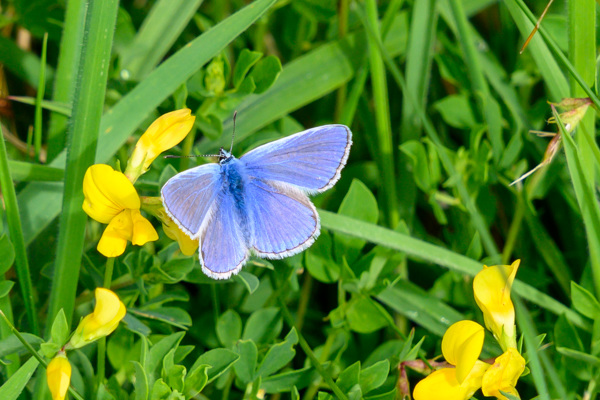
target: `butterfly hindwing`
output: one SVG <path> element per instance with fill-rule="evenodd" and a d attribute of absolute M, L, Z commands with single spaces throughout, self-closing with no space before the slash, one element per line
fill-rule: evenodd
<path fill-rule="evenodd" d="M 187 235 L 194 239 L 199 237 L 207 222 L 207 218 L 214 210 L 216 198 L 219 190 L 222 186 L 219 164 L 206 164 L 188 170 L 174 176 L 163 186 L 161 193 L 164 205 L 167 213 Z"/>
<path fill-rule="evenodd" d="M 230 192 L 225 188 L 218 197 L 215 210 L 208 223 L 207 229 L 204 229 L 200 237 L 200 245 L 199 254 L 203 272 L 214 279 L 227 279 L 233 274 L 237 274 L 248 257 L 247 239 L 244 235 L 244 231 L 241 224 L 245 219 Z"/>
<path fill-rule="evenodd" d="M 252 228 L 252 249 L 259 257 L 268 258 L 281 258 L 293 255 L 303 250 L 312 244 L 319 233 L 320 228 L 319 217 L 314 206 L 303 192 L 292 186 L 274 182 L 266 182 L 258 180 L 250 180 L 247 186 L 246 193 L 249 212 L 249 223 Z"/>
<path fill-rule="evenodd" d="M 327 125 L 310 129 L 261 146 L 245 154 L 240 160 L 245 163 L 249 176 L 264 181 L 276 181 L 295 186 L 306 193 L 317 193 L 327 190 L 335 184 L 340 176 L 340 172 L 346 162 L 352 142 L 350 129 L 343 125 Z"/>

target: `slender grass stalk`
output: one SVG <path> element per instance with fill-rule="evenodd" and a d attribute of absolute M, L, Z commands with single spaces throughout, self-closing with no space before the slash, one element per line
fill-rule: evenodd
<path fill-rule="evenodd" d="M 555 107 L 552 105 L 553 114 L 559 126 L 563 141 L 568 165 L 576 196 L 583 220 L 589 248 L 593 280 L 596 293 L 600 295 L 600 208 L 595 193 L 595 189 L 592 183 L 587 179 L 580 151 L 572 138 L 565 128 Z"/>
<path fill-rule="evenodd" d="M 346 35 L 348 30 L 348 20 L 349 0 L 338 0 L 338 35 L 339 39 L 343 39 Z M 339 123 L 345 107 L 345 103 L 347 95 L 347 84 L 343 83 L 338 89 L 336 93 L 336 99 L 334 115 L 334 120 Z"/>
<path fill-rule="evenodd" d="M 46 70 L 47 49 L 48 37 L 48 33 L 46 32 L 43 37 L 41 57 L 41 63 L 38 86 L 37 90 L 35 108 L 34 127 L 34 142 L 35 156 L 39 161 L 40 157 L 42 144 L 42 108 L 41 104 L 45 94 L 46 76 L 45 78 Z"/>
<path fill-rule="evenodd" d="M 106 336 L 98 340 L 97 355 L 97 387 L 102 384 L 105 378 L 106 349 Z M 103 282 L 103 287 L 110 289 L 112 282 L 112 277 L 114 268 L 115 260 L 114 256 L 107 259 L 105 270 Z"/>
<path fill-rule="evenodd" d="M 383 208 L 387 226 L 395 228 L 399 221 L 399 214 L 395 174 L 394 151 L 394 145 L 390 117 L 387 83 L 385 68 L 377 47 L 377 43 L 381 38 L 376 0 L 365 0 L 365 6 L 366 16 L 373 30 L 374 35 L 369 37 L 369 58 L 370 72 L 373 90 L 375 118 L 377 130 L 378 146 L 382 178 Z"/>
<path fill-rule="evenodd" d="M 489 88 L 480 64 L 473 37 L 469 29 L 467 18 L 461 1 L 449 1 L 456 22 L 456 26 L 467 69 L 472 87 L 481 116 L 486 123 L 490 141 L 492 147 L 494 160 L 498 162 L 504 149 L 504 145 L 502 136 L 501 121 L 499 114 L 494 112 L 494 100 L 490 93 Z"/>
<path fill-rule="evenodd" d="M 9 234 L 15 250 L 15 267 L 23 299 L 26 314 L 30 329 L 33 334 L 39 335 L 39 324 L 35 304 L 33 287 L 31 279 L 31 274 L 28 261 L 25 243 L 23 236 L 18 203 L 8 163 L 8 158 L 1 125 L 0 126 L 0 187 L 2 190 L 6 212 L 6 216 Z"/>
<path fill-rule="evenodd" d="M 49 307 L 47 329 L 49 328 L 60 308 L 64 309 L 69 326 L 71 322 L 83 248 L 85 224 L 87 217 L 82 208 L 84 198 L 81 188 L 85 171 L 93 163 L 103 108 L 112 43 L 118 7 L 118 0 L 90 0 L 84 33 L 85 47 L 82 51 L 79 69 L 77 89 L 74 98 L 73 118 L 69 130 L 68 156 L 65 171 L 65 181 L 62 212 L 60 222 L 56 259 Z"/>
<path fill-rule="evenodd" d="M 456 184 L 456 188 L 461 199 L 471 217 L 472 223 L 475 228 L 479 233 L 485 248 L 489 256 L 496 262 L 500 262 L 500 255 L 496 245 L 483 218 L 460 176 L 458 176 L 457 172 L 432 124 L 427 117 L 423 109 L 414 98 L 406 89 L 406 82 L 402 74 L 383 46 L 380 41 L 376 40 L 375 42 L 389 70 L 403 93 L 407 94 L 408 100 L 412 102 L 415 109 L 424 126 L 425 130 L 429 137 L 436 146 L 438 150 L 438 155 L 442 163 L 448 174 Z M 367 31 L 372 37 L 377 38 L 370 24 L 361 12 L 359 14 Z"/>
<path fill-rule="evenodd" d="M 85 21 L 88 2 L 87 0 L 68 0 L 66 8 L 64 26 L 60 44 L 60 48 L 57 67 L 54 81 L 53 102 L 68 104 L 71 108 L 73 95 L 75 90 L 76 76 L 82 48 L 83 29 L 85 25 Z M 47 160 L 51 162 L 63 149 L 65 144 L 64 135 L 67 128 L 68 117 L 57 113 L 51 113 L 48 127 L 47 142 Z"/>

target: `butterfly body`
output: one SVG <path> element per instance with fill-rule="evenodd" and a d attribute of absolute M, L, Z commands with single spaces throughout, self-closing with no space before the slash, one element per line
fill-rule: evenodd
<path fill-rule="evenodd" d="M 186 234 L 200 242 L 199 255 L 203 270 L 209 276 L 216 279 L 226 279 L 238 272 L 251 253 L 263 258 L 277 259 L 297 254 L 312 244 L 320 232 L 320 221 L 316 209 L 306 195 L 326 191 L 339 179 L 341 170 L 345 164 L 352 141 L 350 129 L 342 125 L 329 125 L 312 129 L 260 146 L 238 159 L 222 148 L 219 157 L 219 163 L 202 165 L 180 173 L 166 183 L 161 192 L 166 212 Z"/>

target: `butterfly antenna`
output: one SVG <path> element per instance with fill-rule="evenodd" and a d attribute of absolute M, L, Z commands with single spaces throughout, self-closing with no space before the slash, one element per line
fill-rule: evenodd
<path fill-rule="evenodd" d="M 165 155 L 164 158 L 186 158 L 205 157 L 219 157 L 219 155 L 217 154 L 208 154 L 206 155 L 188 155 L 184 156 L 172 155 Z"/>
<path fill-rule="evenodd" d="M 235 135 L 236 120 L 237 114 L 237 110 L 235 110 L 233 116 L 233 128 L 232 139 L 229 153 L 231 154 L 232 152 Z"/>

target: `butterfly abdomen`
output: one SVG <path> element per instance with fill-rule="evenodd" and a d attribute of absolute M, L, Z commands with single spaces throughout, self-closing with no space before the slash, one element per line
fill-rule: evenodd
<path fill-rule="evenodd" d="M 226 162 L 221 164 L 221 173 L 223 177 L 224 189 L 228 191 L 233 198 L 238 217 L 238 223 L 244 236 L 244 240 L 248 243 L 250 236 L 251 238 L 245 194 L 246 192 L 245 188 L 248 180 L 243 164 L 237 159 L 233 157 Z"/>

